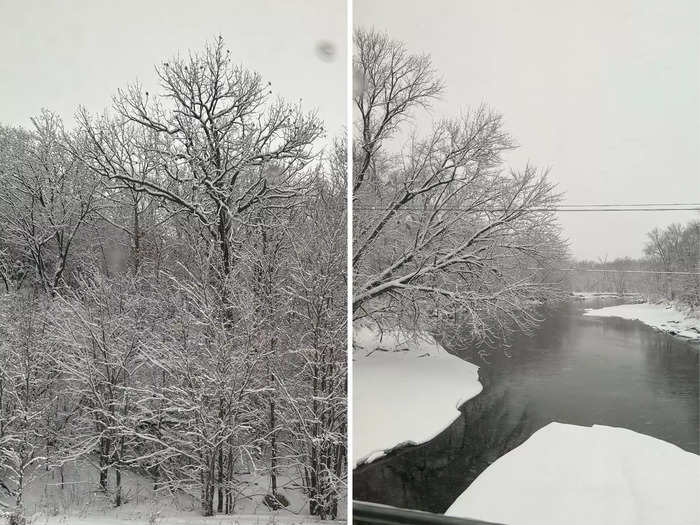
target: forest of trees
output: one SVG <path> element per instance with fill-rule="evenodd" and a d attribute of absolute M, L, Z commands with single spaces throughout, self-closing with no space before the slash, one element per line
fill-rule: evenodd
<path fill-rule="evenodd" d="M 355 71 L 353 169 L 353 317 L 422 330 L 435 328 L 439 317 L 459 318 L 476 340 L 486 342 L 500 339 L 512 328 L 526 329 L 536 323 L 532 307 L 560 296 L 561 276 L 547 269 L 559 266 L 568 254 L 552 209 L 561 199 L 545 171 L 529 165 L 519 170 L 509 169 L 501 155 L 516 146 L 504 128 L 501 115 L 483 105 L 450 119 L 437 119 L 430 129 L 418 131 L 415 117 L 418 111 L 428 110 L 445 88 L 427 55 L 411 54 L 402 43 L 374 30 L 358 30 L 355 35 L 354 67 Z"/>
<path fill-rule="evenodd" d="M 619 294 L 639 293 L 652 300 L 672 300 L 694 307 L 700 306 L 700 220 L 691 220 L 686 224 L 674 223 L 663 229 L 656 228 L 647 234 L 647 240 L 643 249 L 644 256 L 638 259 L 622 258 L 608 260 L 575 262 L 574 267 L 584 271 L 574 272 L 569 277 L 573 291 L 600 292 L 609 292 Z"/>
<path fill-rule="evenodd" d="M 259 74 L 235 65 L 220 38 L 197 53 L 174 58 L 155 67 L 159 93 L 150 93 L 137 83 L 119 91 L 103 114 L 93 115 L 81 108 L 70 124 L 47 110 L 33 119 L 33 129 L 0 125 L 0 491 L 22 509 L 24 488 L 46 468 L 55 468 L 78 459 L 98 465 L 100 486 L 118 507 L 124 501 L 120 482 L 126 469 L 149 475 L 158 490 L 190 493 L 201 499 L 201 514 L 233 513 L 240 489 L 237 472 L 251 468 L 269 477 L 268 503 L 284 505 L 286 487 L 277 482 L 283 472 L 307 496 L 310 514 L 333 519 L 346 489 L 346 145 L 343 139 L 329 139 L 318 116 L 273 95 L 271 86 Z"/>

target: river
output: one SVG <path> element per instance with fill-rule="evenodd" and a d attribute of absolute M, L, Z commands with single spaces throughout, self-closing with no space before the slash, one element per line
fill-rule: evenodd
<path fill-rule="evenodd" d="M 375 462 L 356 468 L 353 477 L 353 498 L 359 500 L 442 513 L 490 463 L 523 442 L 537 430 L 553 421 L 582 425 L 599 424 L 626 428 L 667 441 L 696 454 L 700 453 L 699 347 L 656 331 L 639 322 L 613 318 L 583 317 L 583 307 L 610 306 L 616 302 L 587 301 L 570 303 L 549 311 L 541 325 L 531 335 L 517 335 L 512 338 L 508 352 L 493 351 L 484 362 L 468 344 L 451 346 L 449 351 L 479 365 L 484 391 L 462 406 L 460 417 L 432 441 L 421 445 L 402 448 Z"/>

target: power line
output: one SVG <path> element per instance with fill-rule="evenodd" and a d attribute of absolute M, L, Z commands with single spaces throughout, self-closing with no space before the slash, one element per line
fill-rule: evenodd
<path fill-rule="evenodd" d="M 584 272 L 594 272 L 605 273 L 609 272 L 624 273 L 662 274 L 669 275 L 700 275 L 700 272 L 681 272 L 642 270 L 627 270 L 605 269 L 570 268 L 559 268 L 555 269 L 547 268 L 526 268 L 530 271 L 539 270 L 553 271 Z"/>
<path fill-rule="evenodd" d="M 691 207 L 700 206 L 700 203 L 632 203 L 626 204 L 560 204 L 556 207 L 622 207 L 647 207 L 670 206 L 676 207 L 677 206 L 686 206 Z"/>

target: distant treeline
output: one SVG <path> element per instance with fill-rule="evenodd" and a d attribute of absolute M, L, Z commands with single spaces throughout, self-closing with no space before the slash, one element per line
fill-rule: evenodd
<path fill-rule="evenodd" d="M 647 234 L 647 241 L 644 247 L 644 256 L 638 259 L 620 258 L 609 261 L 576 261 L 572 267 L 584 270 L 606 270 L 572 272 L 569 278 L 572 291 L 590 291 L 622 293 L 640 293 L 652 299 L 665 299 L 678 301 L 697 307 L 700 303 L 700 244 L 700 220 L 694 220 L 684 225 L 676 223 L 664 229 L 656 228 Z M 650 272 L 672 272 L 670 273 L 633 273 L 637 271 Z"/>

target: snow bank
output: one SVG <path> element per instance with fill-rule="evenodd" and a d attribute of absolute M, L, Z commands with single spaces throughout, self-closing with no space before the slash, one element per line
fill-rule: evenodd
<path fill-rule="evenodd" d="M 626 319 L 635 319 L 662 331 L 694 340 L 700 341 L 700 319 L 688 316 L 687 314 L 676 309 L 671 304 L 657 304 L 644 303 L 640 304 L 627 304 L 596 309 L 587 309 L 584 315 L 599 317 L 618 317 Z"/>
<path fill-rule="evenodd" d="M 419 444 L 430 440 L 452 423 L 460 415 L 458 407 L 481 391 L 482 387 L 478 379 L 478 367 L 450 354 L 428 335 L 410 336 L 397 331 L 381 333 L 378 329 L 365 326 L 355 327 L 354 344 L 353 383 L 353 454 L 355 465 L 372 461 L 401 444 Z"/>
<path fill-rule="evenodd" d="M 700 457 L 666 442 L 625 429 L 597 425 L 585 427 L 552 422 L 534 434 L 523 444 L 500 458 L 487 468 L 449 508 L 445 514 L 514 525 L 580 524 L 653 525 L 688 525 L 700 523 Z"/>

